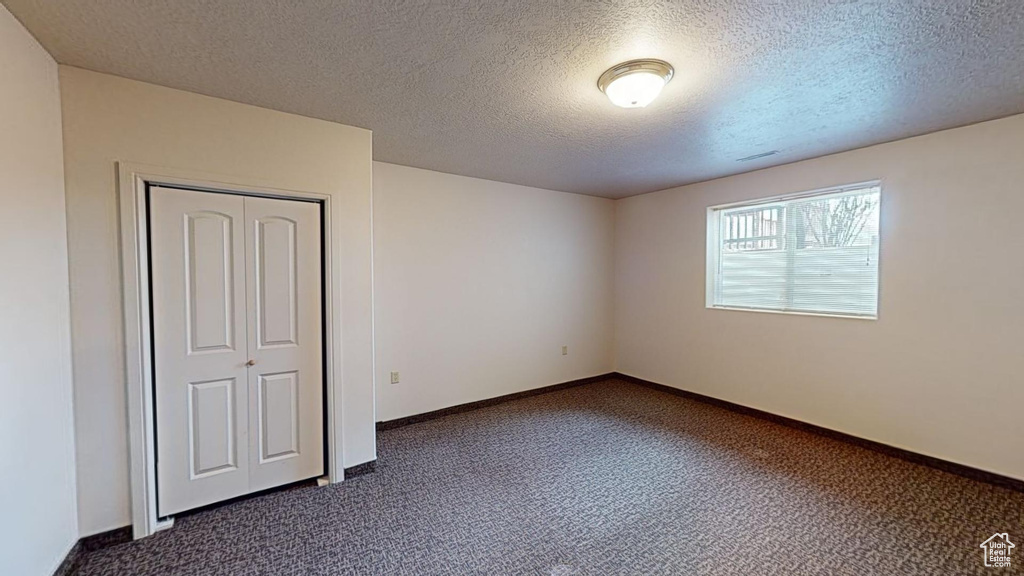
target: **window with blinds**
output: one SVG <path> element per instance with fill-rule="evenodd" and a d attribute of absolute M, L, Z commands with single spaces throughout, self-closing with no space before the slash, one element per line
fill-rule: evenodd
<path fill-rule="evenodd" d="M 880 185 L 876 182 L 748 203 L 708 208 L 708 307 L 714 307 L 808 313 L 876 318 L 878 299 Z"/>

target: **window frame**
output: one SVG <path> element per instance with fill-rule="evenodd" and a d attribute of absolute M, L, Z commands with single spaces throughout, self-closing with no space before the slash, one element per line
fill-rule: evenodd
<path fill-rule="evenodd" d="M 798 192 L 708 206 L 706 216 L 706 259 L 705 308 L 719 310 L 834 318 L 877 321 L 881 312 L 882 262 L 881 250 L 882 238 L 881 230 L 883 226 L 884 184 L 882 178 Z M 844 193 L 867 188 L 878 188 L 879 198 L 879 221 L 877 277 L 875 314 L 865 315 L 822 311 L 790 310 L 722 305 L 715 304 L 715 296 L 718 291 L 720 279 L 719 273 L 721 252 L 721 216 L 724 210 L 739 208 L 753 208 L 819 196 Z"/>

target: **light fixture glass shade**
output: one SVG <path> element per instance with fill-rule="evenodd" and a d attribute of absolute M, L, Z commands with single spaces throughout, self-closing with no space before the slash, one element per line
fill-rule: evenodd
<path fill-rule="evenodd" d="M 671 65 L 664 61 L 651 59 L 649 60 L 634 60 L 617 65 L 604 73 L 598 81 L 598 86 L 616 106 L 627 108 L 642 108 L 651 103 L 660 93 L 673 76 L 674 71 Z"/>
<path fill-rule="evenodd" d="M 665 84 L 664 78 L 651 72 L 637 72 L 616 78 L 606 87 L 605 92 L 611 102 L 617 106 L 625 108 L 639 108 L 647 106 L 659 95 Z"/>

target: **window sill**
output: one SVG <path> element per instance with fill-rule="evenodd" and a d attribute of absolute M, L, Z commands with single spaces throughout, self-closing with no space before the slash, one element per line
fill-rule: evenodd
<path fill-rule="evenodd" d="M 813 312 L 750 308 L 726 306 L 706 305 L 706 309 L 747 312 L 752 312 L 783 315 L 806 316 L 845 319 L 875 321 L 879 320 L 877 314 L 872 316 L 844 314 L 821 312 Z"/>

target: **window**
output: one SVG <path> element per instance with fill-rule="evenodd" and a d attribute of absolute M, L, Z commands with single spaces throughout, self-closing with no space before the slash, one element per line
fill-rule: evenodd
<path fill-rule="evenodd" d="M 877 318 L 878 283 L 880 187 L 877 182 L 754 202 L 708 208 L 708 306 L 712 307 L 824 314 Z"/>

